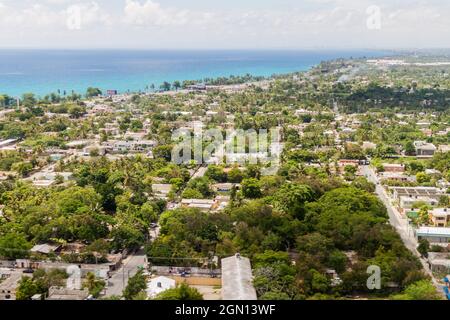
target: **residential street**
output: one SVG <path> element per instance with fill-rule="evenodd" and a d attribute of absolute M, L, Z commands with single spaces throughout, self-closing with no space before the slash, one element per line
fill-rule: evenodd
<path fill-rule="evenodd" d="M 407 248 L 418 257 L 426 273 L 431 276 L 433 283 L 436 287 L 439 293 L 443 294 L 442 286 L 434 276 L 430 269 L 427 261 L 421 257 L 420 253 L 417 250 L 418 242 L 414 235 L 414 231 L 409 224 L 407 219 L 401 216 L 400 212 L 393 206 L 384 188 L 380 184 L 375 172 L 370 166 L 362 166 L 362 172 L 367 178 L 371 182 L 376 184 L 376 194 L 386 207 L 389 215 L 390 224 L 396 229 Z"/>
<path fill-rule="evenodd" d="M 109 278 L 108 285 L 106 291 L 106 297 L 117 296 L 121 295 L 128 282 L 128 279 L 133 276 L 137 273 L 139 267 L 144 267 L 146 263 L 146 257 L 142 249 L 135 254 L 129 255 L 123 262 L 123 266 L 119 270 L 115 271 L 110 279 Z"/>

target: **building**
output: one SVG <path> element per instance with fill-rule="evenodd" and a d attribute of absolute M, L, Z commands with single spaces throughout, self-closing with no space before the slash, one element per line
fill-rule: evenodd
<path fill-rule="evenodd" d="M 152 299 L 153 298 L 154 298 L 159 294 L 169 289 L 172 289 L 176 287 L 176 281 L 170 278 L 163 276 L 159 276 L 159 277 L 152 279 L 147 283 L 147 287 L 146 292 L 148 297 Z"/>
<path fill-rule="evenodd" d="M 163 199 L 167 199 L 168 195 L 171 191 L 172 189 L 172 185 L 170 184 L 152 184 L 152 188 L 153 196 L 156 198 Z"/>
<path fill-rule="evenodd" d="M 30 251 L 34 253 L 44 254 L 47 255 L 51 253 L 55 253 L 57 251 L 61 248 L 61 245 L 40 244 L 39 244 L 37 245 L 35 245 Z"/>
<path fill-rule="evenodd" d="M 416 155 L 418 156 L 425 157 L 430 157 L 434 155 L 437 150 L 436 146 L 434 144 L 425 142 L 426 141 L 416 141 L 415 140 L 414 145 L 416 151 Z"/>
<path fill-rule="evenodd" d="M 399 201 L 401 196 L 406 196 L 414 198 L 417 197 L 429 197 L 439 202 L 440 197 L 445 194 L 444 190 L 438 188 L 430 187 L 390 187 L 389 190 L 391 190 L 394 199 Z"/>
<path fill-rule="evenodd" d="M 218 183 L 212 185 L 212 189 L 217 192 L 230 192 L 233 188 L 234 186 L 238 191 L 240 188 L 240 184 L 230 183 Z"/>
<path fill-rule="evenodd" d="M 106 154 L 107 148 L 98 144 L 94 144 L 89 146 L 88 146 L 83 149 L 82 154 L 83 156 L 87 156 L 94 155 L 96 154 L 100 156 L 104 156 Z"/>
<path fill-rule="evenodd" d="M 49 294 L 47 300 L 71 301 L 75 301 L 86 300 L 89 296 L 89 292 L 87 288 L 82 290 L 76 290 L 64 288 L 55 287 L 51 287 L 49 290 Z"/>
<path fill-rule="evenodd" d="M 416 236 L 418 240 L 425 239 L 429 241 L 431 243 L 444 243 L 446 244 L 450 242 L 450 228 L 427 227 L 426 227 L 421 227 L 415 231 Z"/>
<path fill-rule="evenodd" d="M 204 84 L 193 84 L 195 85 L 190 85 L 186 87 L 187 90 L 192 91 L 205 91 L 207 90 L 207 86 Z"/>
<path fill-rule="evenodd" d="M 257 296 L 256 291 L 253 285 L 253 278 L 251 266 L 249 259 L 236 254 L 237 255 L 227 258 L 221 260 L 222 270 L 222 300 L 257 300 Z"/>
<path fill-rule="evenodd" d="M 0 148 L 4 148 L 5 147 L 10 146 L 17 142 L 17 139 L 6 139 L 8 140 L 4 140 L 0 141 Z"/>
<path fill-rule="evenodd" d="M 363 141 L 362 148 L 364 150 L 373 150 L 377 148 L 377 144 L 367 141 L 365 141 L 364 143 Z"/>
<path fill-rule="evenodd" d="M 34 174 L 30 179 L 31 179 L 34 186 L 39 187 L 49 187 L 56 183 L 57 179 L 61 179 L 61 182 L 67 182 L 71 180 L 73 180 L 73 173 L 71 172 L 41 172 Z"/>
<path fill-rule="evenodd" d="M 117 269 L 117 264 L 114 262 L 110 263 L 98 264 L 81 264 L 79 265 L 82 277 L 86 277 L 87 273 L 94 273 L 97 277 L 102 278 L 106 280 L 108 279 L 111 271 Z M 39 265 L 35 265 L 37 268 L 47 270 L 45 271 L 57 270 L 61 270 L 66 271 L 75 265 L 67 263 L 59 262 L 47 262 L 41 261 L 43 262 L 35 262 Z"/>
<path fill-rule="evenodd" d="M 436 208 L 431 211 L 430 212 L 431 219 L 435 227 L 445 227 L 449 226 L 450 222 L 450 211 L 446 208 Z"/>
<path fill-rule="evenodd" d="M 446 273 L 450 272 L 450 261 L 448 253 L 429 252 L 428 255 L 428 263 L 429 261 L 431 271 L 438 273 Z"/>
<path fill-rule="evenodd" d="M 339 167 L 343 167 L 350 166 L 359 167 L 360 161 L 358 160 L 346 159 L 342 159 L 338 161 L 338 165 Z"/>
<path fill-rule="evenodd" d="M 438 201 L 432 198 L 425 196 L 414 196 L 416 197 L 408 196 L 401 196 L 399 206 L 400 204 L 400 208 L 405 209 L 411 209 L 415 204 L 420 203 L 424 203 L 429 206 L 434 207 L 438 206 Z"/>
<path fill-rule="evenodd" d="M 382 181 L 391 180 L 399 181 L 401 182 L 414 181 L 415 179 L 415 177 L 409 176 L 405 174 L 394 172 L 383 172 L 379 174 L 378 175 Z"/>
<path fill-rule="evenodd" d="M 430 122 L 422 121 L 421 122 L 417 122 L 417 126 L 422 129 L 429 128 L 431 124 Z"/>
<path fill-rule="evenodd" d="M 137 141 L 118 141 L 114 142 L 113 147 L 113 151 L 116 152 L 141 152 L 148 151 L 153 148 L 156 144 L 156 142 L 151 140 L 141 140 Z"/>
<path fill-rule="evenodd" d="M 384 172 L 399 173 L 404 173 L 405 171 L 405 165 L 403 164 L 399 164 L 383 163 L 382 165 L 384 169 Z"/>
<path fill-rule="evenodd" d="M 190 208 L 194 208 L 207 212 L 212 210 L 216 208 L 217 204 L 218 203 L 214 200 L 206 199 L 182 199 L 181 206 L 183 207 Z"/>

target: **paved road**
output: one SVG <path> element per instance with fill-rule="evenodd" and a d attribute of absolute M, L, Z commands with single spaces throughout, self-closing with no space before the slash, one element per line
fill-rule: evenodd
<path fill-rule="evenodd" d="M 127 284 L 130 277 L 134 276 L 137 272 L 139 267 L 144 267 L 146 262 L 146 257 L 142 250 L 137 253 L 129 256 L 123 261 L 123 266 L 119 270 L 115 271 L 111 277 L 108 282 L 108 286 L 106 290 L 106 297 L 115 296 L 121 296 L 123 291 Z"/>
<path fill-rule="evenodd" d="M 401 216 L 400 212 L 392 204 L 384 188 L 379 184 L 379 180 L 376 175 L 373 169 L 368 166 L 362 166 L 362 172 L 370 182 L 376 183 L 376 194 L 386 207 L 389 215 L 389 223 L 396 229 L 405 245 L 410 251 L 418 257 L 425 271 L 431 278 L 436 288 L 440 294 L 444 295 L 441 284 L 437 281 L 429 267 L 428 263 L 420 254 L 417 250 L 418 242 L 414 234 L 414 231 L 406 218 Z"/>

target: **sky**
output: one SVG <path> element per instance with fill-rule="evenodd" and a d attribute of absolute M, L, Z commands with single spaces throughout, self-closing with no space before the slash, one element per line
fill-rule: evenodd
<path fill-rule="evenodd" d="M 75 48 L 79 49 L 98 48 L 149 49 L 332 49 L 371 48 L 375 49 L 450 48 L 450 1 L 445 0 L 160 0 L 0 0 L 0 48 Z"/>

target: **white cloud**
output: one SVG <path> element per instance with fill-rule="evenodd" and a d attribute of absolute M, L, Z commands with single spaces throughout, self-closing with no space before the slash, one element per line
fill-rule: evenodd
<path fill-rule="evenodd" d="M 436 0 L 423 1 L 419 0 L 314 0 L 292 1 L 292 9 L 286 5 L 278 7 L 274 1 L 274 9 L 270 10 L 266 7 L 257 5 L 250 9 L 241 9 L 235 5 L 238 0 L 233 0 L 216 8 L 210 5 L 208 10 L 198 6 L 194 7 L 187 2 L 176 6 L 166 6 L 162 0 L 75 0 L 32 0 L 14 1 L 0 0 L 0 43 L 6 46 L 28 43 L 38 46 L 43 43 L 55 45 L 132 47 L 139 46 L 180 47 L 184 46 L 191 47 L 290 47 L 298 43 L 307 46 L 425 46 L 450 46 L 450 40 L 448 36 L 450 29 L 450 3 L 443 3 Z M 381 10 L 381 30 L 369 30 L 366 23 L 368 16 L 365 10 L 372 5 L 378 5 Z M 73 12 L 67 9 L 72 6 L 78 6 L 80 13 L 81 28 L 73 32 L 67 28 L 67 20 Z M 142 39 L 153 40 L 144 44 Z M 419 40 L 413 36 L 422 35 Z M 191 33 L 196 37 L 187 37 Z"/>
<path fill-rule="evenodd" d="M 162 8 L 160 4 L 149 0 L 142 4 L 138 1 L 131 0 L 127 0 L 124 9 L 124 23 L 141 26 L 181 26 L 190 22 L 192 18 L 192 13 L 188 10 L 181 10 L 170 8 Z"/>
<path fill-rule="evenodd" d="M 32 29 L 37 32 L 51 30 L 57 30 L 66 26 L 66 22 L 69 14 L 70 8 L 75 7 L 79 9 L 81 23 L 82 27 L 86 27 L 110 25 L 112 23 L 109 15 L 103 12 L 97 2 L 81 2 L 71 6 L 63 8 L 53 8 L 52 6 L 37 3 L 24 8 L 18 8 L 11 6 L 7 6 L 0 3 L 0 24 L 2 27 L 2 32 L 15 31 L 19 29 Z M 61 4 L 66 2 L 59 0 L 47 0 L 44 2 L 53 3 Z"/>

